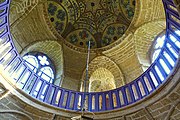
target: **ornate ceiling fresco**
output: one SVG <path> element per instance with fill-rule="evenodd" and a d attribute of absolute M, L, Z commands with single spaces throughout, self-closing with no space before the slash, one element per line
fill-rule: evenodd
<path fill-rule="evenodd" d="M 77 47 L 86 48 L 88 44 L 88 41 L 91 41 L 91 48 L 95 49 L 96 48 L 101 48 L 109 45 L 119 39 L 125 32 L 130 24 L 134 14 L 135 4 L 135 0 L 48 0 L 48 5 L 47 9 L 48 13 L 48 17 L 56 31 L 69 43 L 74 45 Z"/>

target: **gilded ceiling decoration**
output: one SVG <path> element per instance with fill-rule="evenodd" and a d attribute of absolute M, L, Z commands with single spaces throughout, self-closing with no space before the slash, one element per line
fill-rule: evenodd
<path fill-rule="evenodd" d="M 134 14 L 135 4 L 135 0 L 48 0 L 48 5 L 47 9 L 49 18 L 53 26 L 58 33 L 59 34 L 69 43 L 82 48 L 86 48 L 88 44 L 88 41 L 91 41 L 91 48 L 101 48 L 109 45 L 119 39 L 125 32 L 130 24 Z"/>

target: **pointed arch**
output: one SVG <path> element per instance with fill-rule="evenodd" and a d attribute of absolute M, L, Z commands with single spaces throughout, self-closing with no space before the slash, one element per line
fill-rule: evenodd
<path fill-rule="evenodd" d="M 99 56 L 95 58 L 89 63 L 89 72 L 88 79 L 90 79 L 90 78 L 94 71 L 95 71 L 99 68 L 103 68 L 109 70 L 107 71 L 111 72 L 114 77 L 115 85 L 117 87 L 119 87 L 125 84 L 125 81 L 122 73 L 120 69 L 116 63 L 109 58 L 105 56 Z M 82 76 L 82 81 L 85 80 L 85 69 Z M 81 91 L 82 89 L 82 88 L 83 84 L 82 86 L 83 82 L 81 85 Z"/>
<path fill-rule="evenodd" d="M 98 68 L 94 71 L 90 77 L 89 82 L 89 92 L 94 92 L 105 91 L 113 89 L 117 88 L 116 87 L 114 77 L 113 75 L 108 69 L 100 67 L 101 68 Z"/>
<path fill-rule="evenodd" d="M 164 30 L 166 25 L 165 20 L 158 20 L 156 21 L 150 22 L 143 25 L 136 30 L 134 34 L 134 38 L 132 39 L 134 39 L 135 47 L 135 51 L 140 64 L 141 64 L 142 68 L 144 71 L 150 66 L 149 51 L 153 42 L 153 41 L 159 33 L 160 33 Z"/>
<path fill-rule="evenodd" d="M 47 55 L 52 61 L 55 67 L 56 73 L 54 84 L 59 86 L 60 85 L 61 85 L 64 72 L 63 74 L 63 54 L 62 47 L 57 41 L 47 40 L 45 41 L 41 41 L 35 42 L 29 45 L 23 50 L 22 49 L 21 56 L 23 56 L 27 53 L 35 51 L 37 52 L 41 52 Z"/>

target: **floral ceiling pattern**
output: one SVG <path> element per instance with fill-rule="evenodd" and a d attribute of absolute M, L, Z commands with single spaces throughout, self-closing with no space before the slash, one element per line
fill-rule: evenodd
<path fill-rule="evenodd" d="M 58 33 L 70 43 L 78 47 L 85 48 L 87 47 L 88 43 L 88 41 L 91 41 L 91 48 L 101 48 L 109 45 L 119 39 L 125 32 L 130 24 L 134 14 L 135 4 L 135 0 L 48 0 L 48 17 L 50 20 L 53 26 Z"/>

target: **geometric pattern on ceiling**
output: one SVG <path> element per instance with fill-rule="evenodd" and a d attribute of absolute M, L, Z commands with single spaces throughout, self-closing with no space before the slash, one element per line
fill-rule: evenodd
<path fill-rule="evenodd" d="M 89 41 L 91 41 L 91 48 L 95 49 L 96 48 L 101 48 L 107 46 L 116 41 L 124 34 L 131 22 L 134 15 L 135 7 L 135 0 L 48 0 L 48 16 L 53 26 L 58 33 L 59 34 L 67 41 L 72 44 L 76 46 L 76 47 L 87 48 L 88 42 Z"/>

